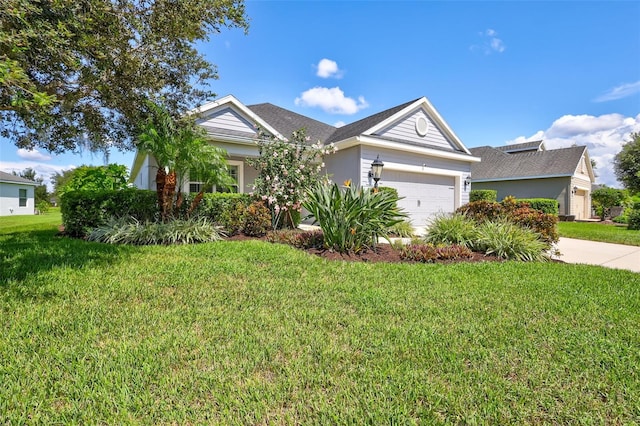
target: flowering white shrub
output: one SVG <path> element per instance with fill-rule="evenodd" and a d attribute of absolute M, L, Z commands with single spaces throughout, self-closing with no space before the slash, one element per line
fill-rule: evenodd
<path fill-rule="evenodd" d="M 333 144 L 325 146 L 320 142 L 310 144 L 304 128 L 292 133 L 290 141 L 283 141 L 274 137 L 266 137 L 263 132 L 259 132 L 258 144 L 260 153 L 258 158 L 247 160 L 248 164 L 258 170 L 258 175 L 253 186 L 253 195 L 264 201 L 271 211 L 273 228 L 282 227 L 294 227 L 295 223 L 292 212 L 300 212 L 306 190 L 322 180 L 320 173 L 324 165 L 322 161 L 325 155 L 333 153 L 337 150 Z"/>

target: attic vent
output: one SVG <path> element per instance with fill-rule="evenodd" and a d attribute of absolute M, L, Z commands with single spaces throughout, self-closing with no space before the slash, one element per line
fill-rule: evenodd
<path fill-rule="evenodd" d="M 419 136 L 423 137 L 427 135 L 429 124 L 427 120 L 424 116 L 418 116 L 415 121 L 415 126 L 416 132 Z"/>

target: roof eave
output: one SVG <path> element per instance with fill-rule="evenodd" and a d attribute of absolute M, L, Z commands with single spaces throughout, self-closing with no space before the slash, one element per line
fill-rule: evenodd
<path fill-rule="evenodd" d="M 495 178 L 480 178 L 480 179 L 472 177 L 471 181 L 474 183 L 488 182 L 501 181 L 529 180 L 538 179 L 556 178 L 563 177 L 573 177 L 573 174 L 556 174 L 554 175 L 539 175 L 511 177 Z"/>
<path fill-rule="evenodd" d="M 424 147 L 408 145 L 397 142 L 387 141 L 371 137 L 365 135 L 361 135 L 333 143 L 339 151 L 358 145 L 364 145 L 389 149 L 431 156 L 441 158 L 475 163 L 481 161 L 480 157 L 475 157 L 470 154 L 443 151 L 435 149 Z"/>

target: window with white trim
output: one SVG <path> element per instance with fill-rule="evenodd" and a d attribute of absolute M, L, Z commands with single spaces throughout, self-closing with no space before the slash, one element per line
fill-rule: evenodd
<path fill-rule="evenodd" d="M 189 175 L 190 178 L 189 183 L 189 193 L 198 193 L 203 190 L 206 193 L 218 192 L 223 193 L 239 193 L 241 189 L 242 176 L 241 173 L 241 166 L 242 162 L 233 161 L 229 161 L 228 168 L 227 166 L 229 176 L 234 180 L 235 184 L 227 186 L 218 186 L 214 185 L 206 187 L 203 180 L 196 171 L 191 171 Z"/>
<path fill-rule="evenodd" d="M 26 207 L 27 205 L 28 196 L 27 195 L 27 189 L 19 189 L 19 207 Z"/>

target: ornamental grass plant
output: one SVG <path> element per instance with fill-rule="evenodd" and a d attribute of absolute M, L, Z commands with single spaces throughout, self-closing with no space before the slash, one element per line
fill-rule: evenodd
<path fill-rule="evenodd" d="M 142 222 L 130 217 L 128 218 L 112 218 L 105 224 L 93 230 L 87 237 L 88 241 L 93 241 L 114 244 L 145 245 L 162 245 L 199 243 L 216 241 L 222 239 L 221 233 L 216 226 L 204 218 L 183 220 L 175 219 L 165 223 L 161 222 Z"/>
<path fill-rule="evenodd" d="M 505 259 L 524 261 L 548 261 L 549 257 L 546 252 L 548 246 L 536 233 L 530 230 L 519 226 L 506 220 L 500 220 L 496 221 L 487 221 L 478 225 L 476 238 L 473 242 L 473 249 L 487 254 L 492 254 Z"/>
<path fill-rule="evenodd" d="M 476 223 L 464 214 L 439 214 L 430 222 L 427 233 L 424 238 L 425 242 L 433 244 L 456 244 L 471 247 L 474 241 L 477 237 Z"/>

